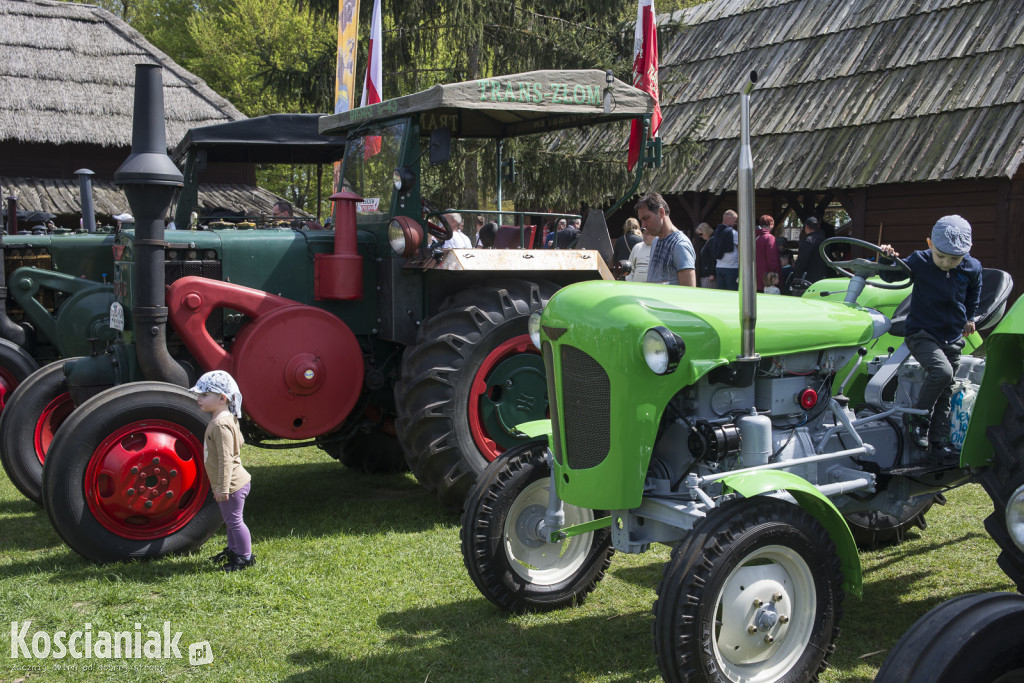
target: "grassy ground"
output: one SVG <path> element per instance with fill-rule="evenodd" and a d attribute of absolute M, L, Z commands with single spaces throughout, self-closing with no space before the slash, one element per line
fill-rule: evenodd
<path fill-rule="evenodd" d="M 244 456 L 255 481 L 245 512 L 259 559 L 255 569 L 227 576 L 214 570 L 206 559 L 225 545 L 223 530 L 196 556 L 103 567 L 85 561 L 61 544 L 42 510 L 20 496 L 4 476 L 0 481 L 0 681 L 131 680 L 145 675 L 163 680 L 430 681 L 577 681 L 628 682 L 660 680 L 652 651 L 650 606 L 669 550 L 661 547 L 639 556 L 616 555 L 608 575 L 583 608 L 513 618 L 500 612 L 478 594 L 461 563 L 458 519 L 444 513 L 410 476 L 371 477 L 354 474 L 313 449 L 271 454 L 250 450 Z M 992 506 L 980 487 L 969 486 L 949 494 L 949 504 L 929 514 L 930 527 L 901 546 L 861 555 L 865 573 L 865 599 L 848 598 L 833 666 L 822 678 L 826 681 L 871 681 L 890 647 L 914 620 L 945 599 L 968 592 L 1013 589 L 994 564 L 997 550 L 981 525 Z M 180 633 L 183 660 L 12 660 L 10 622 L 32 620 L 30 631 L 102 631 L 161 630 L 165 620 Z M 211 665 L 193 667 L 188 664 L 188 644 L 208 640 L 215 658 Z"/>

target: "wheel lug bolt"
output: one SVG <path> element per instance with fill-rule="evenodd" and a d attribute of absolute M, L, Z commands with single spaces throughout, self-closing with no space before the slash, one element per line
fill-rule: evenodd
<path fill-rule="evenodd" d="M 505 383 L 507 387 L 512 387 L 513 385 L 513 381 L 510 379 L 505 381 Z"/>
<path fill-rule="evenodd" d="M 750 634 L 756 634 L 758 630 L 756 626 L 752 625 L 748 625 L 747 632 Z"/>
<path fill-rule="evenodd" d="M 764 642 L 767 644 L 771 644 L 774 642 L 774 638 L 770 634 L 766 634 L 764 638 Z"/>
<path fill-rule="evenodd" d="M 169 491 L 168 490 L 165 494 L 165 496 L 169 499 L 173 497 L 173 492 Z"/>
<path fill-rule="evenodd" d="M 148 508 L 152 508 L 153 504 L 153 500 L 149 500 L 145 502 L 145 507 Z"/>
<path fill-rule="evenodd" d="M 165 478 L 160 480 L 161 485 L 165 486 L 168 484 L 168 480 Z"/>
<path fill-rule="evenodd" d="M 753 601 L 753 605 L 755 608 L 759 608 L 763 606 L 763 601 L 759 599 L 756 599 Z"/>
<path fill-rule="evenodd" d="M 133 474 L 137 474 L 139 473 L 139 469 L 137 466 L 133 466 L 130 470 L 130 473 Z"/>
<path fill-rule="evenodd" d="M 158 467 L 154 469 L 154 474 L 158 475 L 162 472 L 161 468 Z"/>
<path fill-rule="evenodd" d="M 781 602 L 784 596 L 780 593 L 775 593 L 772 598 L 773 603 L 774 602 Z"/>
<path fill-rule="evenodd" d="M 160 462 L 158 457 L 154 457 L 152 460 L 152 464 L 155 465 L 159 465 L 159 461 Z"/>
<path fill-rule="evenodd" d="M 785 615 L 780 615 L 778 619 L 779 623 L 784 624 L 788 623 L 789 621 L 789 617 Z"/>
<path fill-rule="evenodd" d="M 127 493 L 128 496 L 132 496 L 135 494 L 135 490 L 133 488 L 129 488 L 126 493 Z"/>
<path fill-rule="evenodd" d="M 176 477 L 177 475 L 177 470 L 173 469 L 169 471 L 169 475 L 172 477 Z"/>

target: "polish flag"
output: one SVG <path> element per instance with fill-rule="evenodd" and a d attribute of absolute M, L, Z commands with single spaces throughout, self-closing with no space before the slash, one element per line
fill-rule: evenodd
<path fill-rule="evenodd" d="M 653 96 L 655 103 L 649 134 L 654 137 L 660 125 L 662 118 L 659 100 L 658 73 L 658 56 L 657 33 L 653 0 L 639 0 L 634 41 L 633 86 L 645 91 Z M 635 119 L 632 123 L 629 145 L 627 169 L 631 171 L 639 159 L 642 146 L 641 134 L 642 122 Z"/>
<path fill-rule="evenodd" d="M 371 24 L 371 32 L 369 50 L 369 55 L 360 106 L 366 106 L 381 102 L 381 83 L 382 79 L 381 52 L 382 31 L 381 26 L 381 0 L 375 0 Z M 365 140 L 364 158 L 368 159 L 381 151 L 381 136 L 367 136 Z"/>

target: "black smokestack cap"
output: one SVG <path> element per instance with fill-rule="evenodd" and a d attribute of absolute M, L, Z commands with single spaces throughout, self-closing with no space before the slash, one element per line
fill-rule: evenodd
<path fill-rule="evenodd" d="M 114 180 L 118 185 L 133 184 L 183 186 L 183 176 L 167 154 L 162 79 L 162 67 L 154 64 L 137 64 L 134 103 L 132 151 L 130 155 L 115 173 Z"/>

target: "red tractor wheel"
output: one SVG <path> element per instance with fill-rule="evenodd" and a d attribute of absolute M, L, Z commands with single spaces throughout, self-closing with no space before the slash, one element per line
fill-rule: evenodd
<path fill-rule="evenodd" d="M 101 393 L 77 408 L 60 428 L 47 454 L 42 487 L 44 505 L 55 530 L 72 549 L 90 560 L 105 562 L 150 558 L 196 550 L 217 530 L 222 520 L 212 496 L 203 463 L 203 435 L 208 421 L 191 394 L 177 386 L 156 382 L 141 382 L 115 387 Z"/>
<path fill-rule="evenodd" d="M 15 388 L 39 367 L 35 359 L 19 346 L 5 339 L 0 339 L 0 411 L 2 411 Z"/>
<path fill-rule="evenodd" d="M 74 404 L 67 389 L 63 368 L 66 361 L 62 360 L 46 366 L 31 374 L 18 388 L 10 398 L 0 418 L 0 458 L 8 475 L 19 491 L 32 501 L 42 505 L 41 487 L 43 467 L 46 454 L 56 432 L 74 409 Z"/>
<path fill-rule="evenodd" d="M 449 508 L 460 509 L 478 474 L 501 453 L 529 439 L 513 431 L 515 425 L 549 416 L 543 359 L 528 339 L 527 317 L 542 308 L 556 289 L 554 285 L 512 281 L 462 292 L 446 301 L 439 312 L 422 326 L 417 346 L 407 349 L 402 361 L 401 378 L 396 387 L 397 431 L 413 474 Z"/>

